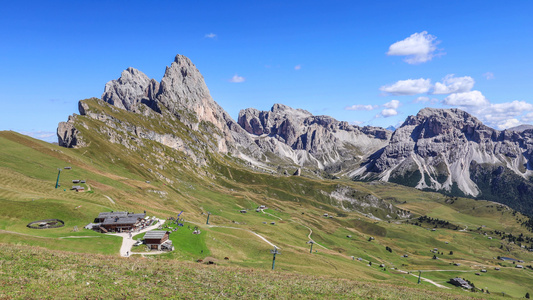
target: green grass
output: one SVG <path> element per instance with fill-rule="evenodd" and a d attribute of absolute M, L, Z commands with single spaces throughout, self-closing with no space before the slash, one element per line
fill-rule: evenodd
<path fill-rule="evenodd" d="M 229 298 L 234 299 L 269 298 L 284 299 L 294 297 L 300 299 L 330 298 L 343 299 L 473 299 L 470 295 L 451 291 L 436 290 L 426 286 L 421 287 L 410 282 L 400 286 L 374 282 L 364 282 L 326 277 L 301 275 L 283 271 L 268 271 L 231 267 L 210 266 L 193 263 L 137 258 L 122 259 L 96 255 L 81 255 L 60 251 L 51 251 L 41 248 L 16 246 L 0 244 L 0 298 L 46 299 L 95 298 L 135 298 L 152 299 L 167 297 L 184 299 L 199 298 Z"/>

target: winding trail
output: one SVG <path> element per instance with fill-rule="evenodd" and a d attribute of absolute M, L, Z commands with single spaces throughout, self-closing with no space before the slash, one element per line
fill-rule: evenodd
<path fill-rule="evenodd" d="M 427 278 L 421 277 L 420 278 L 421 280 L 429 283 L 441 288 L 448 289 L 450 289 L 450 287 L 445 286 Z M 401 270 L 397 269 L 396 270 L 398 271 L 405 274 L 409 274 L 415 277 L 419 277 L 416 274 Z"/>
<path fill-rule="evenodd" d="M 195 222 L 187 221 L 189 223 L 194 224 L 199 226 L 203 226 L 211 228 L 214 227 L 232 229 L 241 230 L 249 232 L 255 235 L 268 244 L 273 247 L 277 248 L 278 249 L 282 249 L 271 242 L 261 235 L 251 230 L 242 228 L 226 226 L 222 226 L 209 224 L 210 225 L 204 224 L 200 224 Z"/>
<path fill-rule="evenodd" d="M 311 228 L 298 221 L 294 220 L 291 219 L 291 221 L 295 222 L 301 225 L 302 226 L 306 227 L 310 232 L 308 235 L 308 239 L 314 243 L 314 244 L 319 246 L 323 248 L 324 249 L 329 249 L 324 246 L 320 244 L 313 240 L 311 236 L 313 232 Z"/>
<path fill-rule="evenodd" d="M 260 210 L 263 212 L 261 213 L 267 214 L 271 216 L 280 219 L 278 220 L 283 220 L 283 219 L 279 217 L 264 211 L 265 210 Z"/>
<path fill-rule="evenodd" d="M 105 197 L 113 204 L 116 204 L 114 200 L 108 196 L 106 195 L 102 195 Z"/>
<path fill-rule="evenodd" d="M 13 234 L 24 236 L 31 237 L 47 239 L 52 239 L 54 238 L 38 236 L 22 233 L 12 231 L 4 230 L 0 230 L 0 233 L 4 233 Z"/>

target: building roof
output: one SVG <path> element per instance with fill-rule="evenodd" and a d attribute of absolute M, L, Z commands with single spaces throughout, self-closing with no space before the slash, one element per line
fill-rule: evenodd
<path fill-rule="evenodd" d="M 120 218 L 124 217 L 128 217 L 145 218 L 146 214 L 144 213 L 138 213 L 138 214 L 126 212 L 124 211 L 118 211 L 116 212 L 103 212 L 99 213 L 98 217 L 99 219 L 112 218 L 118 217 Z"/>
<path fill-rule="evenodd" d="M 167 233 L 166 231 L 156 230 L 151 230 L 153 231 L 149 231 L 145 234 L 144 239 L 162 239 Z"/>
<path fill-rule="evenodd" d="M 117 217 L 113 218 L 112 217 L 108 218 L 105 218 L 105 219 L 102 224 L 105 225 L 116 224 L 120 225 L 124 225 L 135 224 L 138 220 L 138 218 L 134 217 Z"/>
<path fill-rule="evenodd" d="M 98 216 L 99 219 L 104 219 L 110 217 L 112 218 L 117 217 L 127 217 L 128 213 L 123 211 L 121 212 L 101 212 Z"/>

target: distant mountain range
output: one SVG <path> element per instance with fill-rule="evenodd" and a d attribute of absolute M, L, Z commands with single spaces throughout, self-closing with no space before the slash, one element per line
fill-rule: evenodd
<path fill-rule="evenodd" d="M 463 195 L 500 202 L 533 216 L 533 183 L 532 179 L 533 126 L 525 125 L 502 131 L 490 128 L 469 114 L 458 109 L 423 109 L 415 116 L 409 116 L 399 128 L 360 127 L 326 116 L 314 116 L 305 110 L 291 108 L 282 104 L 275 104 L 268 112 L 249 108 L 242 110 L 236 123 L 212 98 L 201 74 L 187 57 L 178 55 L 166 70 L 161 82 L 149 78 L 143 73 L 133 68 L 123 71 L 120 78 L 107 83 L 101 99 L 82 100 L 79 104 L 79 115 L 72 115 L 67 122 L 60 122 L 57 132 L 59 145 L 66 147 L 83 147 L 93 142 L 81 132 L 89 130 L 98 131 L 112 143 L 119 143 L 134 151 L 148 141 L 154 141 L 180 151 L 189 159 L 200 165 L 205 165 L 212 155 L 229 155 L 248 167 L 267 172 L 293 172 L 301 167 L 301 173 L 308 176 L 335 178 L 337 176 L 347 176 L 355 180 L 377 180 L 393 182 L 422 189 L 434 190 L 453 195 Z M 116 115 L 119 110 L 141 115 L 145 121 L 134 121 Z M 175 124 L 185 125 L 188 130 L 183 130 Z"/>

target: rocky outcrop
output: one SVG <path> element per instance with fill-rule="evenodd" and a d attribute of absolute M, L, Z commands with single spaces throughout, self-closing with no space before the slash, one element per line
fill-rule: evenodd
<path fill-rule="evenodd" d="M 411 212 L 400 209 L 389 203 L 379 198 L 374 195 L 345 186 L 341 185 L 337 185 L 336 188 L 329 196 L 336 201 L 338 206 L 346 210 L 356 211 L 372 219 L 380 220 L 382 219 L 403 218 L 407 218 L 411 217 Z M 381 215 L 375 215 L 377 211 Z"/>
<path fill-rule="evenodd" d="M 110 81 L 106 84 L 102 98 L 106 102 L 119 108 L 131 111 L 137 112 L 139 104 L 144 104 L 155 109 L 156 107 L 153 99 L 159 88 L 159 83 L 153 79 L 151 80 L 143 73 L 131 67 L 122 72 L 120 79 Z"/>
<path fill-rule="evenodd" d="M 57 130 L 58 142 L 59 146 L 71 148 L 85 147 L 85 143 L 80 136 L 79 131 L 75 128 L 74 124 L 74 120 L 77 115 L 69 116 L 68 122 L 59 122 Z"/>
<path fill-rule="evenodd" d="M 340 122 L 329 116 L 313 116 L 310 112 L 300 109 L 291 108 L 282 104 L 275 104 L 270 111 L 261 111 L 251 108 L 240 111 L 238 122 L 241 127 L 253 136 L 261 149 L 274 153 L 279 156 L 293 157 L 296 163 L 303 166 L 312 166 L 322 169 L 336 167 L 343 169 L 358 162 L 367 153 L 371 153 L 386 145 L 391 133 L 385 129 L 373 127 L 361 127 L 350 125 L 346 122 Z"/>
<path fill-rule="evenodd" d="M 437 109 L 427 108 L 422 110 L 415 116 L 411 116 L 395 131 L 386 147 L 373 155 L 361 168 L 349 173 L 353 177 L 361 179 L 375 179 L 409 185 L 421 189 L 443 190 L 450 193 L 459 191 L 470 196 L 482 196 L 477 180 L 471 174 L 471 166 L 484 164 L 502 166 L 525 180 L 532 174 L 530 162 L 533 149 L 533 139 L 530 131 L 526 130 L 522 132 L 510 131 L 501 132 L 486 126 L 473 116 L 459 109 Z"/>

